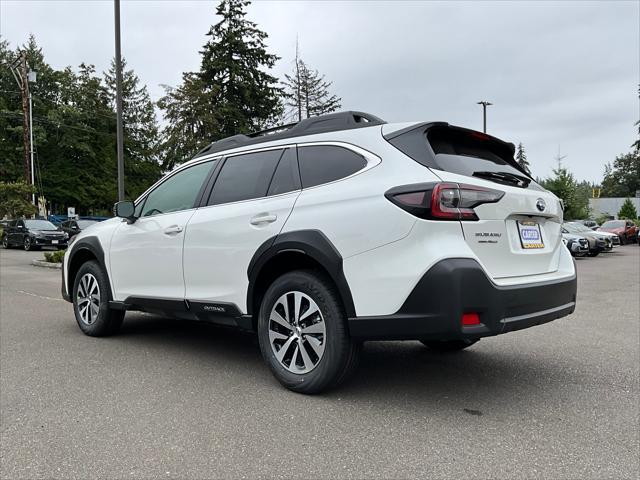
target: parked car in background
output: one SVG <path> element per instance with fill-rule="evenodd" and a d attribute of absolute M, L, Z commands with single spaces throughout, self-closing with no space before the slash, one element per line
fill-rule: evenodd
<path fill-rule="evenodd" d="M 597 222 L 593 220 L 581 220 L 580 223 L 581 223 L 585 226 L 593 230 L 597 228 L 599 226 Z"/>
<path fill-rule="evenodd" d="M 19 219 L 17 220 L 11 220 L 8 225 L 3 231 L 2 240 L 2 244 L 5 249 L 13 247 L 21 247 L 26 251 L 34 250 L 44 246 L 52 246 L 60 248 L 66 248 L 68 243 L 69 235 L 47 220 L 37 219 Z"/>
<path fill-rule="evenodd" d="M 575 233 L 580 234 L 589 234 L 601 239 L 605 241 L 605 251 L 612 251 L 614 244 L 617 245 L 619 244 L 613 242 L 619 241 L 618 237 L 614 234 L 607 232 L 594 231 L 586 226 L 579 222 L 565 222 L 572 227 Z"/>
<path fill-rule="evenodd" d="M 631 220 L 609 220 L 599 227 L 597 231 L 600 232 L 607 232 L 612 233 L 618 236 L 621 244 L 623 245 L 630 242 L 636 242 L 638 238 L 638 228 Z"/>
<path fill-rule="evenodd" d="M 573 257 L 582 257 L 587 255 L 589 251 L 589 244 L 587 239 L 581 235 L 569 233 L 562 233 L 563 242 Z"/>
<path fill-rule="evenodd" d="M 78 220 L 69 220 L 65 221 L 60 224 L 60 228 L 69 235 L 69 238 L 71 238 L 85 229 L 94 224 L 99 223 L 98 220 L 86 220 L 80 219 Z"/>
<path fill-rule="evenodd" d="M 588 229 L 584 232 L 582 229 L 578 229 L 572 222 L 568 222 L 562 224 L 562 233 L 574 234 L 579 235 L 587 239 L 589 246 L 588 256 L 593 257 L 597 256 L 600 252 L 604 251 L 606 247 L 606 243 L 604 239 L 598 237 L 593 233 L 597 233 Z M 585 227 L 581 225 L 581 227 Z"/>

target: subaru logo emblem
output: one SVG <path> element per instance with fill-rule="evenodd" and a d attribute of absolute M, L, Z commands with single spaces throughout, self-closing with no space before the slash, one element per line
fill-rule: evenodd
<path fill-rule="evenodd" d="M 546 203 L 545 202 L 542 198 L 538 198 L 536 202 L 536 206 L 537 208 L 540 212 L 544 211 L 546 207 Z"/>

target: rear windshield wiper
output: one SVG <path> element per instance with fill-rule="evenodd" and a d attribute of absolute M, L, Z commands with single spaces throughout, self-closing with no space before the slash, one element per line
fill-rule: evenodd
<path fill-rule="evenodd" d="M 524 188 L 528 186 L 532 179 L 527 178 L 527 177 L 508 172 L 484 171 L 478 171 L 473 173 L 473 176 L 481 178 L 484 178 Z"/>

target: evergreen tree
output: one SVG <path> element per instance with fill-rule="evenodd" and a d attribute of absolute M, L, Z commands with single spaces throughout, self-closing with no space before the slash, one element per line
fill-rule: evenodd
<path fill-rule="evenodd" d="M 142 193 L 161 176 L 160 165 L 158 161 L 158 146 L 159 136 L 155 110 L 146 86 L 140 84 L 140 80 L 133 70 L 126 70 L 126 61 L 122 59 L 122 108 L 124 148 L 125 186 L 127 197 L 134 199 Z M 110 70 L 104 74 L 106 87 L 111 109 L 116 111 L 116 79 L 115 60 L 112 60 Z"/>
<path fill-rule="evenodd" d="M 163 111 L 165 120 L 167 124 L 162 133 L 162 168 L 167 171 L 188 160 L 198 151 L 209 144 L 219 130 L 218 118 L 211 106 L 215 98 L 214 92 L 205 88 L 205 84 L 196 73 L 184 73 L 182 84 L 176 88 L 165 86 L 165 94 L 158 102 L 159 108 Z"/>
<path fill-rule="evenodd" d="M 202 59 L 200 71 L 183 74 L 183 83 L 176 88 L 165 87 L 165 94 L 158 103 L 168 123 L 163 132 L 163 168 L 169 168 L 183 162 L 212 141 L 240 133 L 248 133 L 268 126 L 281 115 L 280 91 L 276 78 L 264 71 L 273 67 L 278 57 L 267 52 L 265 42 L 267 34 L 257 28 L 256 24 L 246 19 L 246 8 L 250 2 L 246 0 L 222 0 L 215 11 L 221 20 L 212 26 L 207 34 L 209 39 L 201 51 Z"/>
<path fill-rule="evenodd" d="M 298 121 L 307 118 L 335 111 L 341 107 L 341 98 L 330 93 L 331 82 L 325 80 L 325 76 L 320 74 L 317 70 L 311 70 L 299 56 L 296 48 L 296 54 L 294 70 L 291 75 L 285 74 L 285 80 L 283 84 L 285 88 L 284 93 L 285 105 L 291 109 L 289 115 L 295 115 Z"/>
<path fill-rule="evenodd" d="M 566 168 L 553 169 L 554 177 L 546 179 L 541 182 L 542 186 L 553 193 L 564 202 L 564 218 L 569 220 L 587 218 L 589 214 L 588 201 L 588 196 L 581 195 L 579 191 L 578 185 L 573 176 Z"/>
<path fill-rule="evenodd" d="M 638 218 L 638 214 L 633 203 L 630 198 L 626 198 L 626 199 L 622 206 L 617 215 L 619 219 L 625 219 L 634 220 Z"/>
<path fill-rule="evenodd" d="M 640 150 L 636 150 L 629 153 L 617 156 L 612 166 L 610 163 L 605 166 L 604 178 L 602 182 L 602 197 L 633 197 L 640 188 Z"/>
<path fill-rule="evenodd" d="M 268 35 L 257 28 L 257 24 L 246 19 L 246 6 L 251 3 L 247 0 L 222 0 L 215 11 L 222 19 L 211 28 L 207 34 L 210 38 L 201 51 L 202 61 L 199 76 L 215 100 L 211 107 L 215 109 L 215 114 L 219 126 L 218 131 L 212 133 L 219 138 L 260 129 L 266 123 L 278 113 L 280 90 L 277 86 L 277 79 L 262 70 L 272 68 L 279 57 L 266 51 L 265 41 Z"/>
<path fill-rule="evenodd" d="M 524 170 L 529 174 L 531 174 L 530 168 L 526 153 L 522 143 L 519 143 L 517 149 L 515 157 L 516 161 L 520 166 Z"/>

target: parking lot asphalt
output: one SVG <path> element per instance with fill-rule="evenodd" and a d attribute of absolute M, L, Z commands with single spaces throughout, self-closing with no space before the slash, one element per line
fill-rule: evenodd
<path fill-rule="evenodd" d="M 209 325 L 129 312 L 120 335 L 99 339 L 84 336 L 76 325 L 70 305 L 60 298 L 60 271 L 30 266 L 30 260 L 43 254 L 11 250 L 0 251 L 0 387 L 1 427 L 0 474 L 2 478 L 345 478 L 639 478 L 640 459 L 640 247 L 629 245 L 596 257 L 576 260 L 579 278 L 578 305 L 573 315 L 546 325 L 483 340 L 467 351 L 454 354 L 433 354 L 417 342 L 365 343 L 361 364 L 355 378 L 340 389 L 320 396 L 303 396 L 282 389 L 262 362 L 255 337 Z"/>

